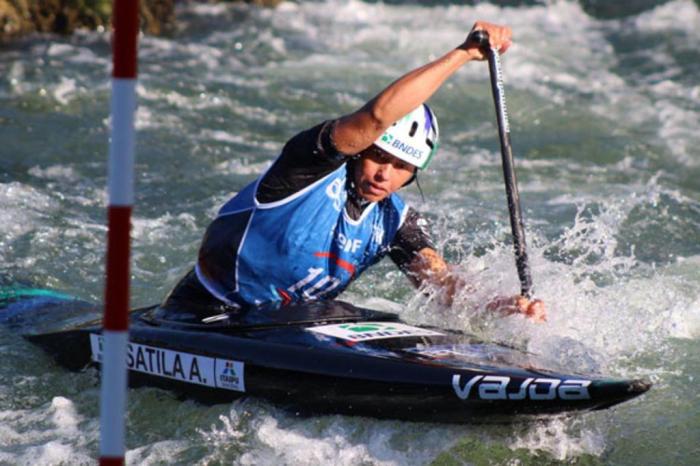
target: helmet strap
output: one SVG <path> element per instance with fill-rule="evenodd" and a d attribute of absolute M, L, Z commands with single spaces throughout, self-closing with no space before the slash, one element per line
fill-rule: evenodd
<path fill-rule="evenodd" d="M 425 202 L 425 198 L 422 189 L 418 180 L 417 174 L 418 170 L 416 170 L 413 179 L 415 179 L 416 185 L 417 186 L 420 193 L 423 204 Z"/>
<path fill-rule="evenodd" d="M 412 176 L 402 187 L 403 188 L 415 182 L 421 196 L 422 202 L 425 202 L 425 198 L 421 187 L 418 178 L 418 173 L 419 169 L 417 168 L 416 168 Z"/>
<path fill-rule="evenodd" d="M 403 188 L 411 184 L 415 181 L 417 181 L 417 174 L 419 170 L 417 167 L 414 170 L 413 174 L 410 179 L 403 184 L 402 187 Z"/>

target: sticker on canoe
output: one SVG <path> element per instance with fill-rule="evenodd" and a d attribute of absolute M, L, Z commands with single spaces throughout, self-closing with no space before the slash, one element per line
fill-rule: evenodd
<path fill-rule="evenodd" d="M 135 371 L 147 374 L 215 388 L 245 392 L 244 369 L 244 362 L 215 358 L 139 344 L 130 342 L 127 346 L 126 364 L 129 370 Z M 92 361 L 101 363 L 103 358 L 103 335 L 90 334 Z"/>
<path fill-rule="evenodd" d="M 324 325 L 307 328 L 308 331 L 355 342 L 357 342 L 402 337 L 433 336 L 440 336 L 444 334 L 438 332 L 422 328 L 415 327 L 401 323 L 385 322 L 356 322 L 355 323 Z"/>

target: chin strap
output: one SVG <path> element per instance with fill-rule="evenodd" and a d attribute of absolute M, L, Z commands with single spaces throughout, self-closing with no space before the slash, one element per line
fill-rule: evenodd
<path fill-rule="evenodd" d="M 421 187 L 417 176 L 417 171 L 418 171 L 417 169 L 411 181 L 414 180 L 415 180 L 417 186 L 420 193 L 422 202 L 425 202 L 425 198 Z"/>
<path fill-rule="evenodd" d="M 417 181 L 417 177 L 418 169 L 416 168 L 413 173 L 412 177 L 405 183 L 402 186 L 402 188 L 408 186 L 414 182 L 415 181 Z"/>

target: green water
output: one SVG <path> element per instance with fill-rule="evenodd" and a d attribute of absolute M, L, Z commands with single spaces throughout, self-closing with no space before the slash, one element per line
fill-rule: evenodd
<path fill-rule="evenodd" d="M 456 74 L 430 102 L 440 119 L 441 151 L 421 180 L 425 201 L 413 186 L 403 196 L 430 219 L 439 249 L 464 272 L 477 291 L 461 294 L 452 309 L 441 309 L 416 292 L 388 260 L 367 273 L 343 296 L 353 303 L 400 312 L 407 321 L 459 328 L 526 348 L 572 367 L 593 366 L 611 376 L 651 379 L 656 385 L 642 398 L 607 411 L 528 424 L 449 426 L 333 416 L 302 419 L 257 399 L 206 407 L 155 389 L 129 390 L 127 461 L 132 464 L 615 464 L 696 465 L 700 435 L 700 404 L 696 385 L 700 371 L 700 103 L 698 5 L 689 0 L 634 5 L 605 13 L 592 2 L 510 2 L 504 8 L 486 2 L 467 6 L 456 3 L 330 1 L 287 3 L 274 11 L 241 5 L 181 5 L 179 33 L 171 38 L 142 38 L 140 45 L 136 202 L 133 224 L 132 305 L 156 303 L 192 265 L 202 233 L 220 205 L 268 166 L 290 135 L 319 122 L 352 111 L 402 73 L 458 45 L 476 18 L 505 22 L 514 28 L 515 44 L 503 60 L 512 133 L 536 292 L 548 304 L 549 322 L 539 327 L 515 317 L 496 319 L 479 312 L 479 302 L 519 289 L 511 254 L 496 130 L 486 65 L 472 63 Z M 4 283 L 29 283 L 99 303 L 103 287 L 110 52 L 108 35 L 83 32 L 70 38 L 34 37 L 0 48 L 0 272 Z M 0 329 L 0 464 L 93 464 L 99 448 L 97 373 L 69 374 L 11 331 Z"/>

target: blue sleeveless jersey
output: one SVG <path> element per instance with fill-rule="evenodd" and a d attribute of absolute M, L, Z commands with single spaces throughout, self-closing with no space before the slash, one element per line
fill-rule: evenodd
<path fill-rule="evenodd" d="M 407 205 L 394 193 L 382 201 L 368 205 L 358 220 L 351 219 L 344 209 L 348 194 L 346 187 L 347 167 L 343 165 L 318 181 L 282 200 L 270 203 L 259 203 L 254 197 L 262 177 L 246 187 L 222 207 L 217 217 L 208 228 L 201 246 L 196 270 L 199 280 L 216 297 L 229 304 L 242 305 L 278 302 L 285 304 L 292 302 L 334 298 L 368 267 L 377 262 L 386 254 L 407 212 Z"/>

